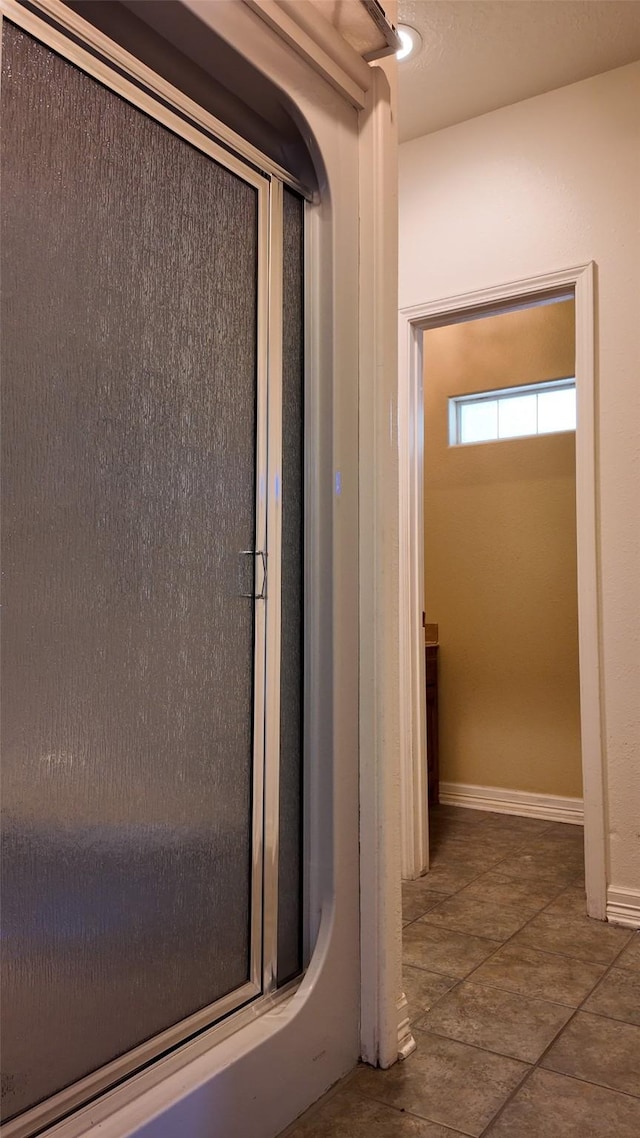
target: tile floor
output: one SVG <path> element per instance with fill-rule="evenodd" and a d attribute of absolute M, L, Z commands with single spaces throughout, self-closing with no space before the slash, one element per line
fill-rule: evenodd
<path fill-rule="evenodd" d="M 586 918 L 581 827 L 442 806 L 433 811 L 430 829 L 432 871 L 423 879 L 403 885 L 404 984 L 411 1009 L 417 1049 L 407 1060 L 384 1072 L 362 1066 L 284 1133 L 292 1138 L 457 1138 L 640 1138 L 640 934 Z"/>

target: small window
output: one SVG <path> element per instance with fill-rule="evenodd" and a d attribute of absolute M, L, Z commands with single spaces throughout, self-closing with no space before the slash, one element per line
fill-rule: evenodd
<path fill-rule="evenodd" d="M 462 445 L 576 430 L 576 399 L 575 378 L 570 378 L 456 397 L 449 399 L 449 445 Z"/>

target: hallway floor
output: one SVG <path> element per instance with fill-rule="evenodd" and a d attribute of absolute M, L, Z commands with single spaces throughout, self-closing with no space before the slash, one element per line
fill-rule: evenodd
<path fill-rule="evenodd" d="M 430 826 L 431 870 L 425 878 L 403 885 L 404 984 L 411 1010 L 416 1052 L 386 1072 L 362 1066 L 284 1133 L 292 1138 L 485 1138 L 637 1138 L 640 1133 L 640 934 L 585 917 L 582 827 L 443 806 L 432 811 Z"/>

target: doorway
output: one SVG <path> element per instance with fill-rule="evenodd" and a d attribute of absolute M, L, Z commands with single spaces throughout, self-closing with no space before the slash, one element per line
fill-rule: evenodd
<path fill-rule="evenodd" d="M 401 600 L 402 689 L 411 693 L 403 710 L 404 717 L 401 760 L 403 877 L 416 878 L 428 869 L 427 763 L 426 752 L 424 633 L 422 626 L 424 588 L 423 461 L 423 332 L 515 308 L 573 296 L 576 310 L 576 348 L 575 369 L 577 400 L 576 464 L 581 757 L 583 777 L 587 913 L 594 918 L 605 919 L 605 891 L 604 802 L 601 745 L 600 688 L 599 678 L 595 474 L 593 308 L 593 265 L 584 266 L 402 310 L 400 314 L 399 427 L 400 441 L 401 573 L 404 595 Z"/>
<path fill-rule="evenodd" d="M 582 823 L 575 515 L 575 307 L 572 294 L 424 330 L 424 488 L 427 740 L 430 809 L 441 799 L 444 804 L 545 817 L 550 821 Z"/>

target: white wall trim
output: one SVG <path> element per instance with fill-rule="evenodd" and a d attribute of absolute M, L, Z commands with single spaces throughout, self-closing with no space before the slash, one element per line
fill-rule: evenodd
<path fill-rule="evenodd" d="M 635 929 L 640 929 L 640 890 L 626 890 L 609 887 L 607 891 L 607 905 L 606 912 L 607 920 L 612 923 Z"/>
<path fill-rule="evenodd" d="M 426 301 L 400 310 L 399 350 L 400 524 L 400 578 L 413 601 L 401 607 L 402 675 L 411 699 L 416 700 L 416 690 L 405 682 L 416 660 L 421 673 L 417 689 L 424 703 L 424 642 L 421 617 L 423 603 L 422 566 L 423 527 L 422 504 L 412 493 L 417 477 L 422 480 L 423 450 L 410 444 L 416 437 L 415 416 L 422 386 L 422 333 L 424 329 L 465 320 L 475 314 L 488 314 L 520 299 L 526 302 L 574 292 L 576 310 L 576 375 L 578 428 L 576 434 L 577 561 L 581 723 L 587 907 L 590 917 L 606 918 L 606 811 L 602 740 L 601 619 L 599 564 L 595 364 L 594 263 L 590 263 L 451 297 Z M 417 731 L 413 715 L 401 740 L 402 817 L 403 851 L 416 844 L 415 832 L 429 823 L 422 816 L 422 786 L 427 757 L 421 728 Z M 419 597 L 419 611 L 414 598 Z"/>
<path fill-rule="evenodd" d="M 399 776 L 400 689 L 398 675 L 398 531 L 397 520 L 398 448 L 396 431 L 397 364 L 395 311 L 397 270 L 396 152 L 393 108 L 395 101 L 393 63 L 389 79 L 382 68 L 372 68 L 372 86 L 367 112 L 361 116 L 360 165 L 360 286 L 361 308 L 359 411 L 359 584 L 360 651 L 359 655 L 360 771 L 361 1058 L 371 1065 L 387 1068 L 398 1060 L 398 999 L 401 988 L 401 882 Z"/>
<path fill-rule="evenodd" d="M 416 1041 L 411 1031 L 410 1012 L 408 1001 L 405 993 L 403 991 L 397 1002 L 398 1022 L 398 1058 L 402 1060 L 405 1059 L 416 1050 Z"/>
<path fill-rule="evenodd" d="M 583 825 L 583 802 L 581 798 L 567 797 L 486 786 L 458 783 L 440 782 L 440 801 L 444 804 L 454 805 L 467 808 L 568 823 L 578 825 Z"/>
<path fill-rule="evenodd" d="M 404 880 L 416 879 L 428 870 L 428 814 L 426 752 L 426 721 L 424 661 L 424 638 L 421 634 L 421 617 L 424 601 L 424 559 L 421 541 L 412 540 L 416 519 L 423 515 L 423 383 L 400 382 L 398 394 L 398 420 L 400 467 L 399 491 L 400 557 L 400 689 L 405 695 L 401 704 L 401 810 L 402 876 Z M 422 336 L 412 336 L 409 342 L 401 334 L 399 342 L 400 376 L 422 374 Z"/>

